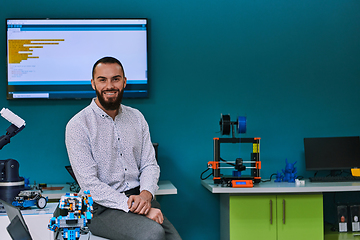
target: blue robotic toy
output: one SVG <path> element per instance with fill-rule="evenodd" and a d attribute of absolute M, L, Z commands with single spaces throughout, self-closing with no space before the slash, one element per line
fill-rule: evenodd
<path fill-rule="evenodd" d="M 46 197 L 42 196 L 42 191 L 40 190 L 23 190 L 15 197 L 13 202 L 12 203 L 13 206 L 19 207 L 22 209 L 27 208 L 32 206 L 36 206 L 41 209 L 45 208 L 47 204 L 48 200 L 48 197 Z"/>
<path fill-rule="evenodd" d="M 80 237 L 81 230 L 85 228 L 87 224 L 91 221 L 92 217 L 93 209 L 93 200 L 90 194 L 90 191 L 85 191 L 83 196 L 79 196 L 73 193 L 68 193 L 61 197 L 59 205 L 60 212 L 60 216 L 51 218 L 48 226 L 49 230 L 56 232 L 62 231 L 62 235 L 64 240 L 78 240 Z"/>

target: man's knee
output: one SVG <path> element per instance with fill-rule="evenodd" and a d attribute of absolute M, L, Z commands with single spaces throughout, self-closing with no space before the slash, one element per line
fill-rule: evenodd
<path fill-rule="evenodd" d="M 163 227 L 159 224 L 155 222 L 154 223 L 156 224 L 152 224 L 151 228 L 150 228 L 147 230 L 145 230 L 147 237 L 146 235 L 146 240 L 165 240 L 165 231 Z"/>

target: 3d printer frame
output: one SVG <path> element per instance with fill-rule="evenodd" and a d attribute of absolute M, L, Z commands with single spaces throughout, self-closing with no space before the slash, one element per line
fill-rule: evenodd
<path fill-rule="evenodd" d="M 208 167 L 213 169 L 213 179 L 215 184 L 220 184 L 224 186 L 235 187 L 253 187 L 253 183 L 258 183 L 261 181 L 260 172 L 261 167 L 260 154 L 260 138 L 214 138 L 214 160 L 209 162 L 208 163 Z M 244 170 L 245 168 L 250 169 L 251 175 L 249 176 L 225 176 L 220 173 L 221 168 L 229 168 L 227 167 L 219 167 L 222 160 L 220 156 L 220 147 L 222 143 L 253 143 L 253 151 L 251 154 L 251 161 L 237 161 L 233 164 L 234 169 L 241 168 L 243 163 L 250 163 L 250 167 L 245 167 L 241 169 Z"/>

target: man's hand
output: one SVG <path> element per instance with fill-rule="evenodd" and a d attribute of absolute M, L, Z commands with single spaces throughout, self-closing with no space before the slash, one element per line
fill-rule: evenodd
<path fill-rule="evenodd" d="M 146 216 L 147 217 L 152 220 L 156 221 L 157 223 L 162 224 L 164 220 L 164 218 L 162 213 L 160 209 L 155 208 L 151 208 Z"/>
<path fill-rule="evenodd" d="M 149 192 L 145 190 L 144 190 L 139 194 L 141 195 L 131 195 L 128 200 L 127 203 L 130 211 L 137 214 L 145 215 L 149 213 L 151 206 L 152 194 Z"/>

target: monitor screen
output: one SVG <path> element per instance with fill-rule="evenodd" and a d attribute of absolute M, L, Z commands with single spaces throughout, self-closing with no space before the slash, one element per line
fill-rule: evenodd
<path fill-rule="evenodd" d="M 350 170 L 351 168 L 360 167 L 360 145 L 359 136 L 352 137 L 335 137 L 313 138 L 304 138 L 304 144 L 305 158 L 306 170 L 342 170 L 346 169 Z"/>
<path fill-rule="evenodd" d="M 148 64 L 147 37 L 148 23 L 147 19 L 6 19 L 7 33 L 7 99 L 41 98 L 48 99 L 73 99 L 94 98 L 95 92 L 91 86 L 92 70 L 93 64 L 99 59 L 106 56 L 113 56 L 122 62 L 127 80 L 127 85 L 124 92 L 124 98 L 143 98 L 148 97 Z"/>

